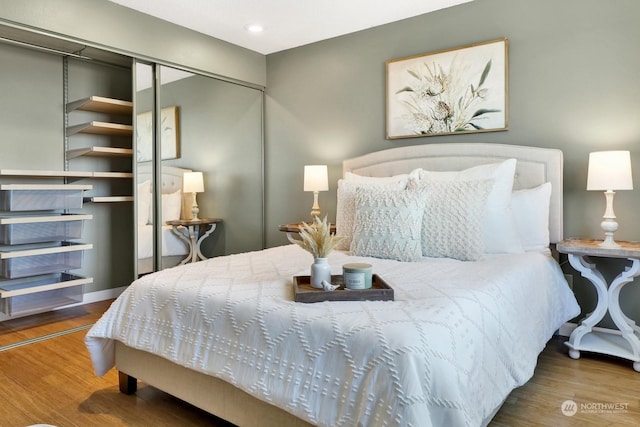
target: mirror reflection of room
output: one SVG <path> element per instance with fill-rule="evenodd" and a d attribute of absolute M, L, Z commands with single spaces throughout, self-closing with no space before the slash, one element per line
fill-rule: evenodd
<path fill-rule="evenodd" d="M 154 66 L 138 63 L 136 69 L 136 199 L 138 275 L 188 262 L 225 254 L 260 249 L 263 244 L 262 207 L 262 150 L 261 146 L 262 96 L 260 91 L 224 81 L 164 66 Z M 197 192 L 198 219 L 205 221 L 197 228 L 179 222 L 193 219 L 193 191 L 184 190 L 184 173 L 198 172 L 202 179 L 202 186 Z M 195 234 L 195 244 L 191 242 L 190 232 Z M 152 85 L 155 81 L 160 82 L 157 89 Z M 159 227 L 154 227 L 156 217 Z M 158 108 L 152 103 L 156 99 Z"/>

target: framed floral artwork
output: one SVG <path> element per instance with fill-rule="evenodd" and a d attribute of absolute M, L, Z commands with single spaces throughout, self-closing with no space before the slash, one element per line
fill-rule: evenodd
<path fill-rule="evenodd" d="M 386 61 L 387 80 L 386 97 L 387 139 L 391 139 L 507 130 L 508 123 L 508 39 L 504 38 L 410 57 Z"/>
<path fill-rule="evenodd" d="M 161 131 L 161 160 L 175 159 L 180 157 L 179 118 L 179 110 L 177 106 L 162 108 L 160 121 Z M 151 110 L 137 115 L 136 122 L 136 153 L 138 162 L 150 161 L 152 158 L 153 126 Z"/>

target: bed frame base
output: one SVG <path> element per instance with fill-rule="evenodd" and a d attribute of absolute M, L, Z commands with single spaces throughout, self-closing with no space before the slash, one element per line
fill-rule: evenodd
<path fill-rule="evenodd" d="M 207 412 L 238 426 L 286 427 L 310 427 L 310 424 L 279 408 L 256 398 L 220 379 L 185 368 L 153 354 L 129 348 L 116 340 L 116 367 L 119 372 L 119 390 L 126 395 L 136 393 L 138 379 L 147 384 L 164 391 Z"/>
<path fill-rule="evenodd" d="M 135 394 L 137 390 L 137 379 L 119 370 L 119 391 L 124 394 L 129 395 Z"/>

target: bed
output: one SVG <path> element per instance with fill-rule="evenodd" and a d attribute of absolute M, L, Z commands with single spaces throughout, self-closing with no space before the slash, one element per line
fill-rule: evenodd
<path fill-rule="evenodd" d="M 162 264 L 164 268 L 178 265 L 189 253 L 189 248 L 181 238 L 173 232 L 173 227 L 164 224 L 168 220 L 186 218 L 190 213 L 190 195 L 185 196 L 182 192 L 183 174 L 192 170 L 188 169 L 163 165 L 161 177 L 162 207 L 162 215 L 163 223 L 161 230 L 162 240 Z M 136 234 L 138 267 L 137 271 L 139 276 L 153 271 L 153 258 L 154 244 L 153 235 L 155 231 L 151 217 L 151 203 L 153 195 L 151 189 L 152 176 L 151 163 L 138 164 L 136 172 L 137 180 L 136 215 L 137 219 Z"/>
<path fill-rule="evenodd" d="M 147 275 L 132 284 L 87 334 L 86 343 L 98 376 L 115 366 L 120 372 L 120 391 L 135 393 L 136 378 L 240 426 L 350 425 L 384 426 L 389 425 L 487 425 L 511 390 L 527 382 L 533 374 L 537 358 L 554 331 L 579 313 L 579 308 L 548 248 L 497 254 L 489 253 L 472 262 L 438 256 L 410 262 L 333 251 L 328 258 L 335 275 L 344 263 L 367 261 L 394 289 L 395 301 L 293 303 L 292 276 L 308 273 L 312 257 L 294 244 L 248 253 L 216 258 Z M 351 173 L 363 180 L 413 173 L 418 167 L 430 171 L 466 171 L 479 166 L 518 161 L 512 177 L 513 191 L 527 193 L 547 184 L 547 240 L 553 243 L 562 239 L 562 153 L 558 150 L 480 143 L 412 146 L 382 151 L 343 161 L 345 180 Z M 483 190 L 475 193 L 487 195 L 493 180 L 480 180 Z M 523 216 L 528 216 L 530 206 L 525 203 Z M 465 178 L 456 188 L 471 182 Z"/>

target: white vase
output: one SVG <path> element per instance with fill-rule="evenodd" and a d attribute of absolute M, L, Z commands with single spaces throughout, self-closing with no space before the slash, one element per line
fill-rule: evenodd
<path fill-rule="evenodd" d="M 315 288 L 323 288 L 322 281 L 331 282 L 331 268 L 329 264 L 327 258 L 315 258 L 314 262 L 311 266 L 311 270 L 310 281 L 311 286 Z"/>

